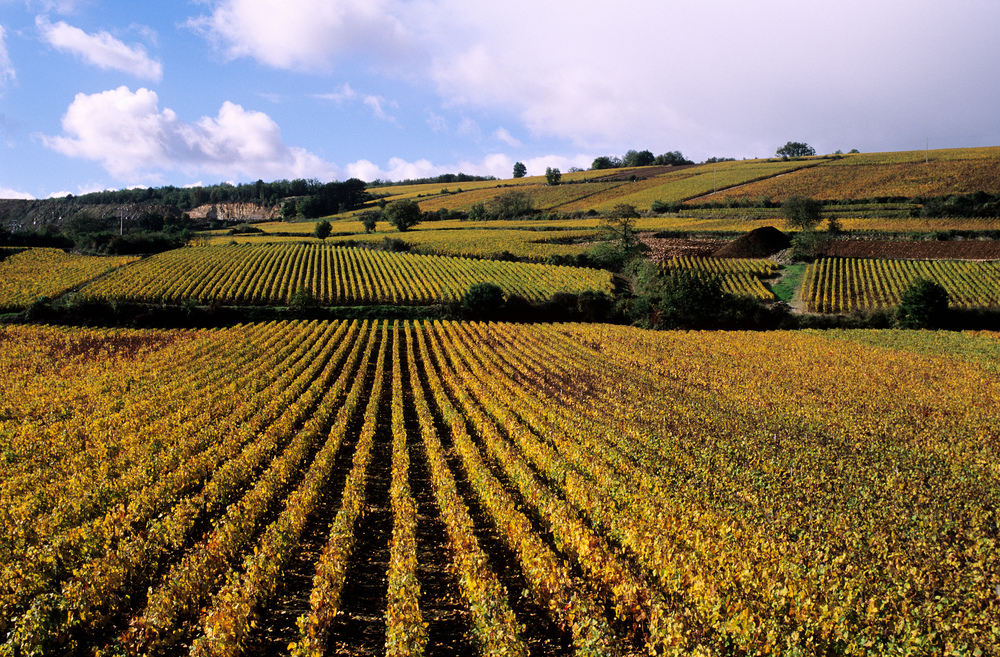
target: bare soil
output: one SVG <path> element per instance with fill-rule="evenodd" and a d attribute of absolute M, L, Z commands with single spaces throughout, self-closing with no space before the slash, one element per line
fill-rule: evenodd
<path fill-rule="evenodd" d="M 925 259 L 983 260 L 1000 260 L 1000 241 L 990 240 L 922 241 L 898 241 L 850 240 L 835 240 L 828 243 L 823 249 L 823 254 L 828 256 L 858 258 Z"/>

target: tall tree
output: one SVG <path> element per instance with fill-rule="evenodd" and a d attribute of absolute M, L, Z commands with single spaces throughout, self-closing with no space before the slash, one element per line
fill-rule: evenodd
<path fill-rule="evenodd" d="M 784 146 L 777 148 L 776 155 L 783 158 L 789 158 L 813 156 L 817 153 L 814 148 L 805 143 L 799 142 L 793 142 L 789 141 Z"/>
<path fill-rule="evenodd" d="M 527 172 L 526 165 L 522 162 L 519 161 L 514 164 L 513 169 L 513 178 L 521 178 L 525 176 Z"/>

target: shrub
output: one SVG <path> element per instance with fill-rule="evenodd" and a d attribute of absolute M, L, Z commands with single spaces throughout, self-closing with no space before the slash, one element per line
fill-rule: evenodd
<path fill-rule="evenodd" d="M 949 296 L 946 290 L 939 284 L 931 280 L 921 278 L 912 282 L 902 296 L 896 315 L 897 324 L 900 328 L 923 329 L 937 328 L 941 327 L 947 315 L 949 300 Z"/>
<path fill-rule="evenodd" d="M 481 282 L 471 285 L 462 300 L 462 306 L 463 314 L 469 319 L 487 320 L 496 317 L 504 305 L 504 294 L 502 289 L 494 283 L 488 282 Z"/>

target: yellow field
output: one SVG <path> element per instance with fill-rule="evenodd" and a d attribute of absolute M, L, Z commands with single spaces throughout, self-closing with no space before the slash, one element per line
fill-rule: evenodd
<path fill-rule="evenodd" d="M 177 303 L 188 300 L 227 305 L 287 305 L 295 301 L 297 293 L 306 293 L 319 305 L 357 305 L 380 304 L 420 305 L 460 300 L 473 283 L 492 282 L 508 293 L 541 302 L 557 292 L 612 291 L 611 274 L 600 270 L 534 264 L 405 254 L 313 244 L 259 244 L 249 245 L 177 249 L 153 256 L 130 268 L 108 276 L 82 289 L 81 294 L 85 299 L 150 303 Z"/>
<path fill-rule="evenodd" d="M 920 332 L 651 332 L 611 325 L 300 321 L 183 331 L 6 326 L 0 328 L 0 646 L 2 654 L 190 654 L 200 657 L 275 653 L 318 657 L 328 644 L 352 654 L 406 654 L 447 635 L 457 654 L 712 655 L 990 655 L 1000 641 L 997 426 L 1000 415 L 1000 335 Z"/>
<path fill-rule="evenodd" d="M 31 248 L 16 254 L 0 262 L 0 309 L 19 309 L 27 306 L 39 298 L 56 296 L 111 270 L 139 259 L 133 256 L 106 257 L 70 255 L 59 249 L 45 248 Z"/>

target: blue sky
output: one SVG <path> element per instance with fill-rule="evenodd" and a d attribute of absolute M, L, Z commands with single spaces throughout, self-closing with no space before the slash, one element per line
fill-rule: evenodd
<path fill-rule="evenodd" d="M 786 141 L 805 141 L 822 153 L 856 148 L 864 152 L 1000 145 L 1000 3 L 995 0 L 785 0 L 619 1 L 541 0 L 194 0 L 187 2 L 76 0 L 0 0 L 0 198 L 38 198 L 112 188 L 303 178 L 327 180 L 424 177 L 452 171 L 509 178 L 515 161 L 526 162 L 529 174 L 542 174 L 547 166 L 587 168 L 594 157 L 647 149 L 657 154 L 677 150 L 696 162 L 711 157 L 769 157 Z"/>

